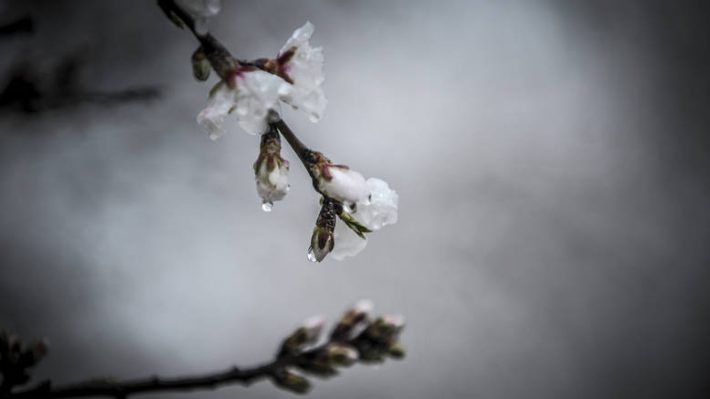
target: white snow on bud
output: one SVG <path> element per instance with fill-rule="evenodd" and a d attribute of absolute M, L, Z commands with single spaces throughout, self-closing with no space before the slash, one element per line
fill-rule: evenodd
<path fill-rule="evenodd" d="M 230 88 L 225 82 L 218 83 L 209 99 L 207 107 L 198 114 L 197 121 L 208 133 L 210 138 L 217 139 L 222 135 L 224 130 L 223 125 L 226 114 L 234 113 L 241 127 L 250 134 L 262 134 L 266 129 L 268 115 L 270 110 L 278 110 L 278 102 L 280 97 L 291 92 L 291 86 L 280 78 L 272 74 L 259 70 L 239 73 L 235 78 L 234 88 Z"/>
<path fill-rule="evenodd" d="M 317 340 L 320 336 L 325 326 L 326 321 L 325 316 L 320 315 L 310 317 L 303 322 L 302 327 L 305 329 L 307 337 L 307 341 L 311 342 Z"/>
<path fill-rule="evenodd" d="M 369 193 L 366 180 L 361 174 L 345 167 L 336 165 L 327 165 L 324 172 L 330 175 L 330 181 L 323 176 L 319 180 L 319 189 L 328 196 L 338 201 L 348 204 L 353 204 L 362 201 L 367 200 Z"/>
<path fill-rule="evenodd" d="M 324 58 L 322 47 L 312 48 L 309 41 L 315 29 L 312 23 L 307 22 L 302 27 L 296 30 L 281 49 L 279 56 L 295 48 L 295 53 L 284 66 L 284 71 L 293 81 L 293 92 L 284 98 L 285 102 L 307 114 L 312 122 L 318 122 L 323 115 L 327 105 L 327 101 L 322 86 L 325 79 L 323 69 Z"/>
<path fill-rule="evenodd" d="M 267 169 L 267 162 L 263 161 L 259 167 L 256 174 L 256 186 L 258 195 L 260 196 L 264 203 L 271 203 L 282 200 L 285 197 L 289 190 L 288 177 L 288 172 L 289 170 L 287 161 L 282 162 L 270 172 Z"/>
<path fill-rule="evenodd" d="M 358 301 L 352 306 L 351 310 L 357 313 L 363 313 L 369 316 L 371 316 L 373 311 L 374 311 L 374 302 L 371 300 L 367 299 L 363 299 Z"/>
<path fill-rule="evenodd" d="M 405 319 L 403 315 L 397 314 L 393 315 L 386 315 L 382 316 L 382 319 L 384 323 L 398 329 L 404 327 L 405 323 Z"/>
<path fill-rule="evenodd" d="M 398 194 L 390 188 L 388 184 L 382 180 L 377 178 L 369 178 L 366 183 L 369 194 L 369 198 L 356 202 L 355 212 L 351 215 L 364 226 L 373 231 L 376 231 L 389 224 L 393 224 L 397 222 L 398 214 Z M 368 241 L 359 237 L 341 221 L 337 222 L 334 232 L 334 248 L 330 255 L 337 260 L 341 260 L 347 257 L 355 255 L 364 249 Z"/>

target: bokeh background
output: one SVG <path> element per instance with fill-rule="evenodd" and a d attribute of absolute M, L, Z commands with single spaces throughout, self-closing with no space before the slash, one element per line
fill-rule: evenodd
<path fill-rule="evenodd" d="M 268 214 L 260 210 L 251 168 L 259 141 L 237 129 L 213 143 L 196 126 L 195 115 L 204 106 L 209 86 L 192 80 L 189 58 L 196 45 L 194 39 L 168 22 L 152 0 L 71 1 L 5 0 L 0 3 L 1 23 L 30 14 L 35 23 L 34 33 L 0 37 L 2 86 L 16 69 L 37 70 L 40 78 L 70 54 L 82 55 L 81 87 L 107 93 L 134 87 L 158 87 L 161 96 L 148 101 L 86 102 L 29 113 L 5 106 L 0 121 L 0 326 L 28 337 L 49 337 L 52 353 L 36 373 L 60 383 L 96 376 L 130 377 L 192 373 L 269 360 L 281 338 L 307 316 L 324 313 L 331 320 L 360 297 L 374 300 L 380 312 L 406 314 L 408 359 L 375 367 L 355 367 L 314 387 L 312 398 L 496 398 L 705 397 L 709 394 L 708 371 L 710 233 L 708 140 L 710 88 L 707 2 L 617 1 L 226 1 L 211 30 L 242 59 L 273 55 L 295 28 L 309 20 L 317 26 L 313 42 L 326 48 L 328 115 L 317 125 L 290 111 L 285 118 L 305 142 L 368 176 L 384 178 L 400 195 L 400 222 L 372 235 L 366 251 L 343 262 L 308 263 L 305 253 L 318 208 L 309 180 L 292 151 L 291 193 Z M 290 397 L 267 382 L 253 386 L 157 397 L 256 398 Z"/>

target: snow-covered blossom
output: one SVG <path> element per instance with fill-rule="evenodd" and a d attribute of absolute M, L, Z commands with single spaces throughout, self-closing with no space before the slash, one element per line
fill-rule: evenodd
<path fill-rule="evenodd" d="M 390 188 L 386 182 L 376 178 L 371 178 L 367 180 L 367 187 L 369 194 L 369 198 L 357 202 L 351 215 L 359 223 L 366 228 L 372 231 L 376 231 L 389 224 L 393 224 L 397 222 L 398 201 L 398 196 L 396 192 Z M 330 255 L 338 261 L 350 256 L 354 256 L 365 248 L 367 241 L 359 236 L 344 223 L 337 223 L 334 231 L 335 245 Z"/>
<path fill-rule="evenodd" d="M 220 82 L 211 92 L 207 107 L 198 116 L 198 123 L 206 129 L 212 139 L 220 137 L 224 132 L 223 124 L 227 114 L 235 113 L 242 129 L 252 134 L 260 134 L 264 132 L 271 111 L 279 112 L 279 102 L 282 101 L 306 113 L 313 122 L 318 121 L 323 115 L 327 102 L 322 87 L 324 81 L 322 48 L 312 48 L 309 41 L 314 29 L 313 25 L 308 21 L 304 26 L 296 30 L 281 51 L 276 59 L 265 61 L 257 67 L 253 65 L 238 65 L 226 82 Z M 207 74 L 201 68 L 196 75 L 200 78 L 206 78 Z M 193 66 L 203 67 L 203 63 L 195 64 L 193 58 Z M 209 7 L 204 9 L 204 13 L 209 13 Z"/>
<path fill-rule="evenodd" d="M 283 100 L 294 108 L 299 109 L 307 114 L 312 122 L 317 122 L 322 117 L 327 105 L 327 101 L 322 86 L 325 79 L 323 71 L 324 55 L 321 47 L 312 47 L 309 41 L 314 31 L 313 23 L 307 22 L 303 26 L 295 31 L 282 48 L 279 53 L 277 60 L 279 75 L 283 77 L 293 85 L 293 91 L 287 96 Z"/>
<path fill-rule="evenodd" d="M 281 200 L 285 197 L 289 190 L 288 178 L 289 164 L 285 159 L 281 158 L 280 153 L 281 146 L 279 136 L 276 131 L 271 131 L 262 135 L 262 137 L 259 156 L 254 164 L 254 168 L 257 192 L 264 204 L 263 210 L 269 211 L 273 202 Z"/>
<path fill-rule="evenodd" d="M 322 175 L 318 182 L 320 191 L 332 198 L 348 205 L 360 202 L 366 200 L 369 194 L 368 187 L 365 179 L 361 174 L 342 165 L 325 165 L 322 169 Z"/>
<path fill-rule="evenodd" d="M 291 86 L 275 75 L 259 70 L 249 70 L 234 74 L 233 81 L 229 84 L 222 82 L 218 83 L 211 91 L 207 106 L 198 114 L 197 121 L 208 133 L 210 138 L 216 140 L 224 133 L 224 119 L 229 114 L 235 114 L 240 126 L 250 134 L 261 134 L 265 132 L 270 110 L 277 110 L 279 98 L 291 92 Z"/>

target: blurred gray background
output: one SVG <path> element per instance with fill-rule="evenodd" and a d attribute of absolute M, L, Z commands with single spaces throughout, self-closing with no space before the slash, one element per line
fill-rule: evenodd
<path fill-rule="evenodd" d="M 304 142 L 368 175 L 383 178 L 400 194 L 400 222 L 372 235 L 366 251 L 344 262 L 308 263 L 305 253 L 318 206 L 308 178 L 292 152 L 291 193 L 268 214 L 261 212 L 251 170 L 259 141 L 235 128 L 218 142 L 211 142 L 194 122 L 211 86 L 193 81 L 188 61 L 196 41 L 166 20 L 153 1 L 4 1 L 0 2 L 1 24 L 29 14 L 35 21 L 35 33 L 1 38 L 0 78 L 20 63 L 46 69 L 70 53 L 83 53 L 86 63 L 81 83 L 94 91 L 158 85 L 163 95 L 158 99 L 117 104 L 85 103 L 28 114 L 7 107 L 0 115 L 0 325 L 28 338 L 48 336 L 52 352 L 36 374 L 59 383 L 106 375 L 120 378 L 200 372 L 269 360 L 282 337 L 308 315 L 325 314 L 331 320 L 356 299 L 371 298 L 380 312 L 405 314 L 409 323 L 402 340 L 409 350 L 407 359 L 374 367 L 354 367 L 333 380 L 316 383 L 312 398 L 595 398 L 708 397 L 708 373 L 710 231 L 708 138 L 710 87 L 707 3 L 644 1 L 226 1 L 211 30 L 242 59 L 274 55 L 293 30 L 309 20 L 317 26 L 313 42 L 326 48 L 326 92 L 330 101 L 326 117 L 316 125 L 294 112 L 285 115 Z M 267 382 L 253 386 L 157 397 L 242 398 L 290 397 Z"/>

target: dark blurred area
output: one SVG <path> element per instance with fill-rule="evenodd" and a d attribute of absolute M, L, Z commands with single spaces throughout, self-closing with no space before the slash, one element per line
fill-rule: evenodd
<path fill-rule="evenodd" d="M 211 86 L 192 81 L 189 60 L 196 46 L 192 36 L 169 23 L 153 1 L 0 0 L 0 286 L 0 326 L 28 338 L 48 337 L 52 349 L 37 375 L 63 383 L 102 375 L 122 378 L 206 371 L 269 359 L 283 334 L 311 314 L 334 316 L 355 299 L 372 298 L 382 312 L 404 313 L 409 323 L 401 339 L 410 353 L 405 361 L 348 370 L 339 378 L 318 383 L 310 396 L 346 398 L 519 398 L 575 397 L 694 398 L 710 396 L 708 344 L 710 304 L 710 157 L 710 27 L 710 3 L 654 1 L 398 1 L 312 0 L 226 1 L 210 28 L 237 56 L 248 59 L 274 54 L 294 29 L 309 19 L 317 27 L 313 42 L 325 48 L 327 116 L 317 125 L 294 113 L 285 115 L 304 141 L 369 176 L 383 177 L 400 195 L 399 223 L 372 236 L 364 253 L 344 262 L 308 263 L 304 254 L 318 207 L 305 172 L 293 167 L 289 197 L 269 214 L 261 213 L 250 168 L 258 152 L 258 140 L 236 129 L 215 144 L 194 123 Z M 266 383 L 179 396 L 219 398 L 288 396 Z"/>

